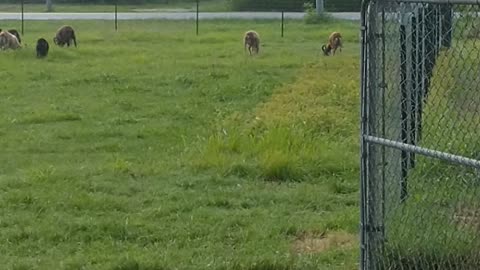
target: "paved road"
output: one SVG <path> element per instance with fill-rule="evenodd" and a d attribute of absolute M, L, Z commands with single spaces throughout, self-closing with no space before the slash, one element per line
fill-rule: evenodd
<path fill-rule="evenodd" d="M 24 13 L 24 19 L 27 20 L 114 20 L 114 13 Z M 118 20 L 138 20 L 157 19 L 180 20 L 193 20 L 196 16 L 195 12 L 130 12 L 128 13 L 118 13 Z M 226 12 L 222 13 L 212 12 L 203 12 L 198 15 L 201 20 L 208 19 L 243 19 L 247 20 L 252 19 L 281 19 L 281 13 L 277 12 Z M 329 13 L 335 18 L 347 20 L 360 20 L 360 13 L 352 13 Z M 21 19 L 21 13 L 0 13 L 0 20 L 17 20 Z M 305 14 L 301 12 L 288 12 L 284 14 L 286 19 L 302 19 Z"/>

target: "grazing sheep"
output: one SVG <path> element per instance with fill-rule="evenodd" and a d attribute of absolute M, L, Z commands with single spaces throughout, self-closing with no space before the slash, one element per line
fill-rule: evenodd
<path fill-rule="evenodd" d="M 55 44 L 63 47 L 66 43 L 68 47 L 69 47 L 71 43 L 72 39 L 75 46 L 76 47 L 77 47 L 76 38 L 74 29 L 70 26 L 66 25 L 58 29 L 56 35 L 53 40 Z"/>
<path fill-rule="evenodd" d="M 248 31 L 247 31 L 244 36 L 244 42 L 245 52 L 247 48 L 247 46 L 250 54 L 251 56 L 253 51 L 254 52 L 257 54 L 259 53 L 260 42 L 260 38 L 258 33 L 252 30 Z"/>
<path fill-rule="evenodd" d="M 338 32 L 333 32 L 329 37 L 328 44 L 322 46 L 322 51 L 323 51 L 325 56 L 331 55 L 330 54 L 330 53 L 333 49 L 333 55 L 335 55 L 337 49 L 340 49 L 338 50 L 342 51 L 342 37 L 340 33 Z"/>
<path fill-rule="evenodd" d="M 0 34 L 0 49 L 4 50 L 9 49 L 17 49 L 21 47 L 16 36 L 7 31 L 1 31 Z"/>
<path fill-rule="evenodd" d="M 36 50 L 37 58 L 47 57 L 49 49 L 49 45 L 47 41 L 43 38 L 41 38 L 37 40 Z"/>
<path fill-rule="evenodd" d="M 21 40 L 20 35 L 18 31 L 14 29 L 10 29 L 9 31 L 8 29 L 8 32 L 16 36 L 17 39 L 20 44 L 21 44 Z M 2 30 L 3 29 L 0 29 L 0 33 Z"/>

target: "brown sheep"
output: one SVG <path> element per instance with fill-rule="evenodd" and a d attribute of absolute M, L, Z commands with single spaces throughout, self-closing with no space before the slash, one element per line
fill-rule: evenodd
<path fill-rule="evenodd" d="M 4 50 L 9 49 L 17 49 L 21 47 L 16 36 L 7 31 L 1 31 L 0 34 L 0 49 Z"/>
<path fill-rule="evenodd" d="M 74 29 L 70 26 L 66 25 L 58 29 L 56 35 L 53 40 L 55 44 L 63 47 L 66 43 L 68 47 L 69 47 L 71 43 L 72 39 L 75 46 L 76 47 L 77 47 L 76 38 Z"/>
<path fill-rule="evenodd" d="M 337 49 L 340 49 L 338 50 L 342 51 L 342 37 L 340 33 L 338 32 L 333 32 L 329 37 L 328 44 L 322 46 L 322 51 L 323 51 L 325 56 L 331 55 L 330 54 L 330 53 L 333 49 L 333 55 L 335 55 Z"/>
<path fill-rule="evenodd" d="M 16 36 L 17 39 L 20 44 L 21 44 L 21 40 L 20 35 L 18 31 L 14 29 L 10 29 L 9 31 L 8 29 L 8 32 Z M 2 30 L 3 29 L 0 29 L 0 33 Z"/>
<path fill-rule="evenodd" d="M 244 36 L 244 43 L 245 51 L 247 50 L 247 46 L 250 54 L 251 56 L 253 52 L 257 54 L 259 53 L 260 42 L 260 38 L 258 33 L 252 30 L 248 31 L 247 31 Z"/>

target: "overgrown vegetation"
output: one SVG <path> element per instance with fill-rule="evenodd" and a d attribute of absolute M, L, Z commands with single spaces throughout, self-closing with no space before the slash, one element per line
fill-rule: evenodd
<path fill-rule="evenodd" d="M 320 14 L 318 14 L 316 10 L 314 5 L 310 3 L 305 3 L 304 6 L 305 11 L 305 15 L 304 20 L 306 24 L 317 24 L 326 23 L 334 20 L 330 15 L 324 12 Z"/>
<path fill-rule="evenodd" d="M 229 0 L 231 4 L 232 10 L 239 11 L 252 11 L 256 10 L 261 11 L 303 11 L 303 6 L 306 0 L 283 0 L 279 1 L 261 0 Z"/>

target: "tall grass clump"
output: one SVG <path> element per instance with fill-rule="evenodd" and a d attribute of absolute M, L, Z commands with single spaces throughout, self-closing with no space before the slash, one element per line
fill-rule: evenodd
<path fill-rule="evenodd" d="M 351 174 L 357 170 L 356 162 L 356 133 L 358 129 L 355 119 L 357 104 L 356 77 L 348 75 L 343 79 L 339 79 L 338 74 L 347 74 L 356 69 L 356 65 L 342 66 L 344 59 L 340 58 L 323 64 L 306 67 L 300 72 L 297 80 L 276 90 L 270 99 L 260 104 L 252 111 L 242 115 L 235 114 L 221 121 L 217 126 L 217 131 L 205 140 L 200 147 L 198 157 L 194 160 L 195 168 L 205 170 L 212 169 L 223 176 L 232 174 L 243 177 L 275 181 L 301 181 L 326 176 Z M 318 78 L 317 74 L 323 74 L 322 78 Z"/>

